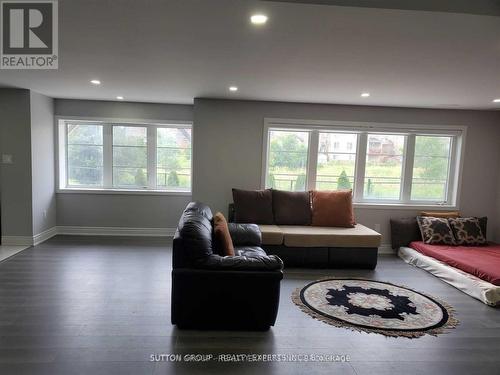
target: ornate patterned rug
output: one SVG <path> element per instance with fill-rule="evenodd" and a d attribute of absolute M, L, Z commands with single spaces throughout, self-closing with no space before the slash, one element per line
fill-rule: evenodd
<path fill-rule="evenodd" d="M 387 336 L 415 338 L 426 334 L 437 335 L 457 326 L 458 322 L 453 315 L 453 308 L 445 303 L 422 293 L 400 286 L 389 283 L 362 279 L 333 279 L 329 278 L 312 282 L 301 289 L 297 289 L 292 296 L 292 300 L 306 313 L 314 318 L 338 327 L 343 327 L 359 331 L 382 334 Z"/>

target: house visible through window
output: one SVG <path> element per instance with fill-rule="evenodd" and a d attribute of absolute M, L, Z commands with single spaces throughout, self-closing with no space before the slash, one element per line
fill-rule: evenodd
<path fill-rule="evenodd" d="M 345 125 L 340 124 L 326 125 L 297 126 L 293 121 L 288 125 L 283 119 L 279 124 L 267 123 L 266 128 L 266 137 L 264 155 L 265 176 L 264 185 L 269 188 L 297 191 L 312 189 L 326 190 L 353 189 L 355 202 L 360 203 L 379 203 L 456 206 L 459 168 L 465 128 L 458 127 L 426 128 L 415 126 L 390 126 L 386 127 Z"/>
<path fill-rule="evenodd" d="M 191 124 L 128 124 L 84 121 L 60 120 L 59 125 L 59 189 L 66 189 L 156 190 L 179 192 L 191 192 L 191 163 L 192 135 Z"/>

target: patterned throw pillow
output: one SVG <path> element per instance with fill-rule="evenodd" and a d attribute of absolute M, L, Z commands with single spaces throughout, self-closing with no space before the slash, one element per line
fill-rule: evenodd
<path fill-rule="evenodd" d="M 485 245 L 487 242 L 480 225 L 479 219 L 475 217 L 471 217 L 467 218 L 448 218 L 451 228 L 452 228 L 458 245 L 472 246 L 476 246 Z"/>
<path fill-rule="evenodd" d="M 448 219 L 444 218 L 426 217 L 418 216 L 417 219 L 418 223 L 422 236 L 423 242 L 427 244 L 456 245 L 455 237 L 448 221 Z"/>

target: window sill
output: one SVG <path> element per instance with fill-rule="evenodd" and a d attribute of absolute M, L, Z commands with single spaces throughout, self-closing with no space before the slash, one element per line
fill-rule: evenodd
<path fill-rule="evenodd" d="M 388 209 L 411 210 L 427 210 L 442 211 L 457 210 L 459 209 L 457 205 L 446 205 L 412 204 L 388 203 L 375 203 L 371 202 L 363 203 L 364 202 L 357 203 L 353 203 L 354 208 L 371 209 Z"/>
<path fill-rule="evenodd" d="M 191 196 L 193 192 L 181 191 L 176 191 L 154 190 L 130 189 L 102 189 L 80 188 L 65 188 L 63 189 L 58 189 L 56 194 L 98 194 L 125 195 L 159 195 L 182 196 Z"/>

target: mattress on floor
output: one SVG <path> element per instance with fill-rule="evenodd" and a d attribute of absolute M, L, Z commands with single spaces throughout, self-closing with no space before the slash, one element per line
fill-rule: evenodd
<path fill-rule="evenodd" d="M 483 280 L 495 285 L 500 286 L 500 245 L 494 243 L 490 243 L 486 246 L 460 246 L 438 245 L 425 244 L 423 241 L 415 241 L 410 243 L 409 247 L 414 249 L 424 255 L 429 256 L 460 270 L 473 275 Z"/>
<path fill-rule="evenodd" d="M 492 284 L 466 272 L 447 264 L 432 257 L 423 254 L 409 247 L 401 247 L 398 252 L 399 257 L 407 263 L 425 270 L 449 284 L 490 306 L 496 306 L 500 305 L 500 287 Z"/>

